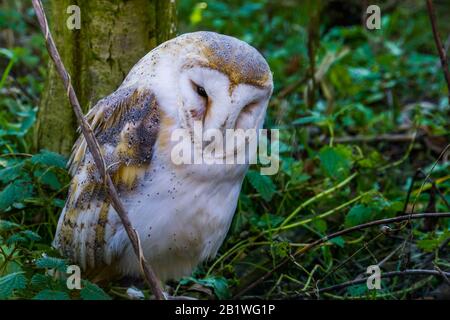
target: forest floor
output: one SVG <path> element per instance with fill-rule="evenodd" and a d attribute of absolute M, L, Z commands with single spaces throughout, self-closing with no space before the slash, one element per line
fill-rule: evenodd
<path fill-rule="evenodd" d="M 179 5 L 179 33 L 197 30 L 212 30 L 238 37 L 258 48 L 267 59 L 274 74 L 275 89 L 265 127 L 280 129 L 280 171 L 274 176 L 261 176 L 257 166 L 251 168 L 245 180 L 231 229 L 217 257 L 197 268 L 192 276 L 168 284 L 167 290 L 172 294 L 208 299 L 242 298 L 309 299 L 373 299 L 450 298 L 450 288 L 447 275 L 450 270 L 450 218 L 421 218 L 357 227 L 368 222 L 398 217 L 409 214 L 450 212 L 449 110 L 448 95 L 425 5 L 397 6 L 382 14 L 382 29 L 370 31 L 361 26 L 360 16 L 350 16 L 345 24 L 324 8 L 292 7 L 290 1 L 210 1 L 206 4 L 190 0 Z M 127 299 L 127 288 L 115 282 L 100 287 L 84 278 L 82 291 L 68 290 L 64 276 L 68 262 L 50 247 L 58 217 L 64 204 L 70 178 L 66 168 L 67 157 L 45 150 L 34 150 L 32 143 L 39 101 L 47 71 L 48 55 L 30 6 L 0 6 L 0 28 L 8 28 L 1 33 L 0 64 L 2 68 L 0 85 L 0 299 Z M 370 290 L 366 283 L 367 271 L 374 266 L 381 268 L 381 289 Z M 440 24 L 446 49 L 450 46 L 450 26 Z M 326 238 L 322 237 L 353 227 L 357 228 Z M 446 21 L 439 11 L 438 20 Z M 320 19 L 313 18 L 321 10 Z"/>

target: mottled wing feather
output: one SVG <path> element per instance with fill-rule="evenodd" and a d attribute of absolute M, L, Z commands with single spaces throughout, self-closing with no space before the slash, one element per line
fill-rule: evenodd
<path fill-rule="evenodd" d="M 132 88 L 119 88 L 116 92 L 98 102 L 96 106 L 88 113 L 87 118 L 98 140 L 106 166 L 120 195 L 133 192 L 137 183 L 143 178 L 150 164 L 155 143 L 158 135 L 160 116 L 154 95 L 148 90 Z M 108 222 L 111 207 L 106 196 L 103 182 L 99 175 L 91 155 L 87 148 L 85 139 L 81 136 L 75 144 L 70 161 L 70 171 L 73 177 L 69 190 L 69 195 L 59 221 L 54 246 L 60 249 L 64 255 L 85 268 L 97 268 L 112 258 L 107 256 L 105 251 L 107 238 L 113 235 L 115 230 Z"/>

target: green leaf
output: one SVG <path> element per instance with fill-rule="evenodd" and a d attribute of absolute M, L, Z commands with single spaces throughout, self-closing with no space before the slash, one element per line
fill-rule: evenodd
<path fill-rule="evenodd" d="M 197 279 L 193 277 L 191 277 L 183 278 L 180 282 L 180 284 L 185 285 L 189 283 L 190 282 L 194 282 L 200 284 L 204 286 L 213 288 L 214 292 L 219 299 L 229 299 L 231 296 L 228 285 L 228 282 L 226 278 L 222 277 L 211 276 L 203 279 Z"/>
<path fill-rule="evenodd" d="M 53 199 L 52 204 L 57 207 L 62 208 L 63 208 L 65 204 L 65 200 L 59 199 Z"/>
<path fill-rule="evenodd" d="M 28 240 L 33 241 L 37 241 L 41 240 L 41 237 L 36 233 L 30 230 L 25 230 L 20 233 L 20 234 L 26 237 Z"/>
<path fill-rule="evenodd" d="M 33 193 L 33 189 L 32 185 L 28 179 L 20 179 L 16 180 L 7 186 L 4 190 L 0 192 L 0 211 L 3 211 L 9 207 L 15 202 L 19 202 L 31 197 Z"/>
<path fill-rule="evenodd" d="M 370 154 L 363 159 L 359 161 L 359 165 L 364 168 L 375 168 L 379 166 L 383 163 L 383 160 L 380 153 L 374 150 L 370 152 Z"/>
<path fill-rule="evenodd" d="M 360 284 L 351 286 L 347 288 L 347 291 L 350 296 L 361 296 L 365 294 L 368 290 L 367 285 L 365 282 L 364 284 Z"/>
<path fill-rule="evenodd" d="M 323 169 L 326 174 L 331 177 L 340 180 L 348 176 L 352 165 L 352 150 L 348 147 L 341 145 L 334 147 L 326 146 L 321 149 L 319 153 L 319 156 L 321 163 Z"/>
<path fill-rule="evenodd" d="M 28 242 L 28 239 L 19 234 L 13 234 L 7 239 L 6 243 L 9 245 L 15 244 L 18 243 L 24 243 Z"/>
<path fill-rule="evenodd" d="M 336 237 L 330 240 L 330 242 L 342 248 L 343 248 L 345 244 L 345 240 L 340 236 L 339 236 L 337 237 Z"/>
<path fill-rule="evenodd" d="M 66 272 L 67 268 L 66 261 L 63 259 L 52 257 L 44 256 L 46 257 L 39 258 L 35 263 L 38 268 L 52 269 L 56 269 L 62 272 Z"/>
<path fill-rule="evenodd" d="M 21 176 L 23 172 L 22 170 L 25 163 L 26 162 L 20 162 L 20 163 L 10 166 L 0 170 L 0 181 L 4 183 L 7 183 L 16 179 Z"/>
<path fill-rule="evenodd" d="M 57 190 L 61 189 L 62 186 L 57 177 L 56 174 L 51 171 L 45 170 L 37 170 L 34 172 L 34 176 L 38 178 L 42 184 L 49 186 L 52 190 Z"/>
<path fill-rule="evenodd" d="M 275 193 L 276 191 L 276 187 L 275 185 L 269 176 L 265 175 L 261 175 L 260 173 L 256 171 L 251 170 L 247 172 L 247 177 L 251 185 L 261 194 L 262 198 L 266 201 L 270 201 Z"/>
<path fill-rule="evenodd" d="M 439 247 L 440 241 L 437 239 L 425 239 L 421 240 L 418 240 L 417 242 L 417 246 L 421 249 L 426 252 L 432 252 Z"/>
<path fill-rule="evenodd" d="M 17 272 L 6 275 L 0 278 L 0 299 L 5 299 L 11 297 L 15 289 L 24 289 L 26 286 L 27 280 L 25 276 L 24 277 L 24 272 Z"/>
<path fill-rule="evenodd" d="M 48 287 L 52 282 L 53 281 L 51 277 L 47 275 L 43 274 L 35 273 L 37 274 L 34 274 L 31 280 L 31 285 L 36 286 L 34 287 L 43 288 Z"/>
<path fill-rule="evenodd" d="M 359 204 L 352 207 L 352 208 L 347 215 L 345 219 L 345 226 L 347 227 L 351 227 L 368 222 L 372 220 L 376 214 L 376 211 L 371 208 L 361 204 Z"/>
<path fill-rule="evenodd" d="M 65 292 L 61 291 L 46 289 L 45 289 L 36 294 L 33 298 L 33 300 L 70 300 L 70 299 L 69 295 Z"/>
<path fill-rule="evenodd" d="M 20 225 L 13 222 L 12 222 L 5 220 L 0 220 L 0 231 L 6 231 L 19 228 L 20 226 Z"/>
<path fill-rule="evenodd" d="M 35 164 L 42 164 L 48 166 L 54 166 L 60 168 L 65 168 L 66 166 L 66 160 L 62 155 L 46 150 L 41 150 L 39 154 L 34 155 L 31 159 L 31 162 Z"/>
<path fill-rule="evenodd" d="M 97 285 L 85 280 L 83 282 L 83 287 L 80 292 L 80 294 L 83 300 L 111 300 L 111 297 L 107 294 L 99 287 Z"/>
<path fill-rule="evenodd" d="M 274 228 L 278 226 L 282 223 L 284 219 L 283 217 L 267 213 L 266 213 L 261 216 L 260 216 L 256 214 L 251 216 L 250 219 L 250 223 L 260 229 L 264 230 L 268 228 Z"/>

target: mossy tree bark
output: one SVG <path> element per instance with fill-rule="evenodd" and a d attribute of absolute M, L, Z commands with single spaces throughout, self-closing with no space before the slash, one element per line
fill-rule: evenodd
<path fill-rule="evenodd" d="M 49 2 L 46 8 L 52 33 L 63 61 L 71 76 L 71 80 L 80 101 L 82 107 L 85 112 L 103 97 L 114 91 L 122 81 L 132 66 L 143 56 L 158 44 L 172 38 L 175 34 L 175 0 L 89 0 L 59 0 Z M 41 100 L 38 116 L 35 144 L 37 149 L 47 149 L 68 155 L 77 136 L 76 130 L 77 124 L 61 82 L 52 63 L 50 61 L 48 77 Z M 66 12 L 69 5 L 79 5 L 81 14 L 81 28 L 70 30 L 65 23 L 71 14 Z"/>

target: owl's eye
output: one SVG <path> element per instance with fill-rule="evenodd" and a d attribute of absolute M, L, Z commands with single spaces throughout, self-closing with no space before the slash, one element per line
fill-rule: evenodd
<path fill-rule="evenodd" d="M 200 86 L 197 86 L 197 93 L 202 97 L 207 98 L 208 96 L 204 88 Z"/>

